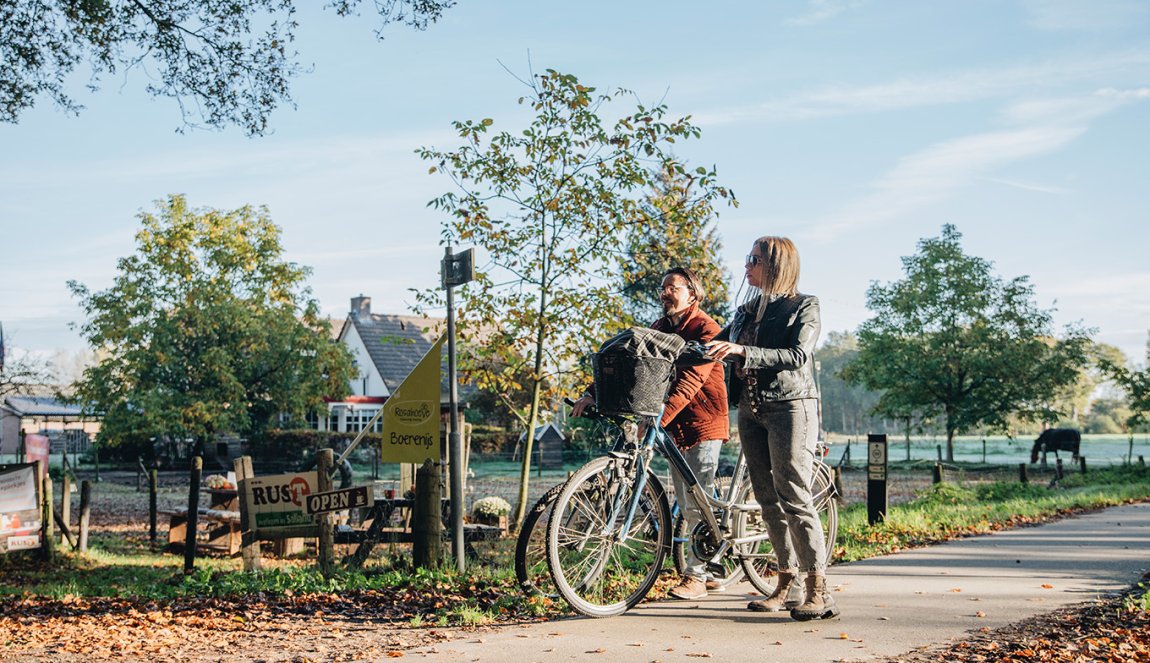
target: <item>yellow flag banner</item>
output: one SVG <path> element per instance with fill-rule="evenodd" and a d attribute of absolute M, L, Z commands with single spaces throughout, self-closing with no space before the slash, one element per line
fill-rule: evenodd
<path fill-rule="evenodd" d="M 381 460 L 385 462 L 413 463 L 422 464 L 427 458 L 439 463 L 441 457 L 440 433 L 441 361 L 441 348 L 444 337 L 440 337 L 384 404 L 383 409 Z"/>

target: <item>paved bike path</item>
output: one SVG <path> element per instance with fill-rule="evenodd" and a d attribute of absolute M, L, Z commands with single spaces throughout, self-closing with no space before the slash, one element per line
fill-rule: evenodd
<path fill-rule="evenodd" d="M 602 619 L 576 618 L 457 635 L 457 639 L 409 652 L 408 656 L 447 661 L 500 661 L 504 663 L 536 661 L 688 661 L 708 657 L 720 660 L 786 661 L 846 661 L 895 656 L 908 651 L 961 638 L 983 627 L 992 629 L 1125 588 L 1150 568 L 1150 503 L 1117 507 L 1048 524 L 965 539 L 830 568 L 827 578 L 842 612 L 840 619 L 799 623 L 784 614 L 751 613 L 744 608 L 754 589 L 746 582 L 698 601 L 666 601 L 642 604 L 622 616 Z"/>

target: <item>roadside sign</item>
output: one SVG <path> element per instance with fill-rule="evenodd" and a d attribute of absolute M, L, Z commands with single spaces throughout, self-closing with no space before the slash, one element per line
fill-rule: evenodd
<path fill-rule="evenodd" d="M 315 514 L 370 506 L 373 502 L 373 491 L 371 486 L 357 486 L 351 488 L 311 494 L 305 497 L 305 511 L 309 514 Z"/>
<path fill-rule="evenodd" d="M 253 531 L 258 531 L 261 536 L 267 535 L 287 537 L 294 536 L 313 536 L 317 526 L 314 518 L 304 512 L 304 501 L 307 496 L 314 493 L 318 486 L 317 472 L 306 472 L 247 478 L 246 492 L 246 508 L 250 518 L 248 527 Z"/>
<path fill-rule="evenodd" d="M 41 503 L 40 482 L 36 476 L 34 464 L 19 464 L 15 465 L 0 466 L 0 553 L 16 550 L 34 549 L 41 546 Z"/>
<path fill-rule="evenodd" d="M 870 434 L 868 439 L 867 476 L 867 500 L 868 524 L 874 525 L 885 520 L 888 504 L 887 478 L 888 444 L 886 435 Z"/>

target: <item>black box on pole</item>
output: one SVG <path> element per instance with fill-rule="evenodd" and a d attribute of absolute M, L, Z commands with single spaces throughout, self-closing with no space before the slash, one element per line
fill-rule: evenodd
<path fill-rule="evenodd" d="M 880 435 L 870 434 L 868 438 L 867 471 L 867 503 L 868 523 L 872 525 L 884 521 L 888 506 L 887 475 L 887 438 L 885 434 Z"/>

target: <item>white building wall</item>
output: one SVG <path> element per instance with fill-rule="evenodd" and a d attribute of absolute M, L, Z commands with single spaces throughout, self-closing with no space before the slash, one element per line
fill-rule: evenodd
<path fill-rule="evenodd" d="M 351 381 L 351 394 L 362 396 L 389 396 L 390 393 L 369 355 L 356 327 L 349 322 L 345 325 L 341 339 L 352 355 L 360 372 L 359 377 Z"/>

